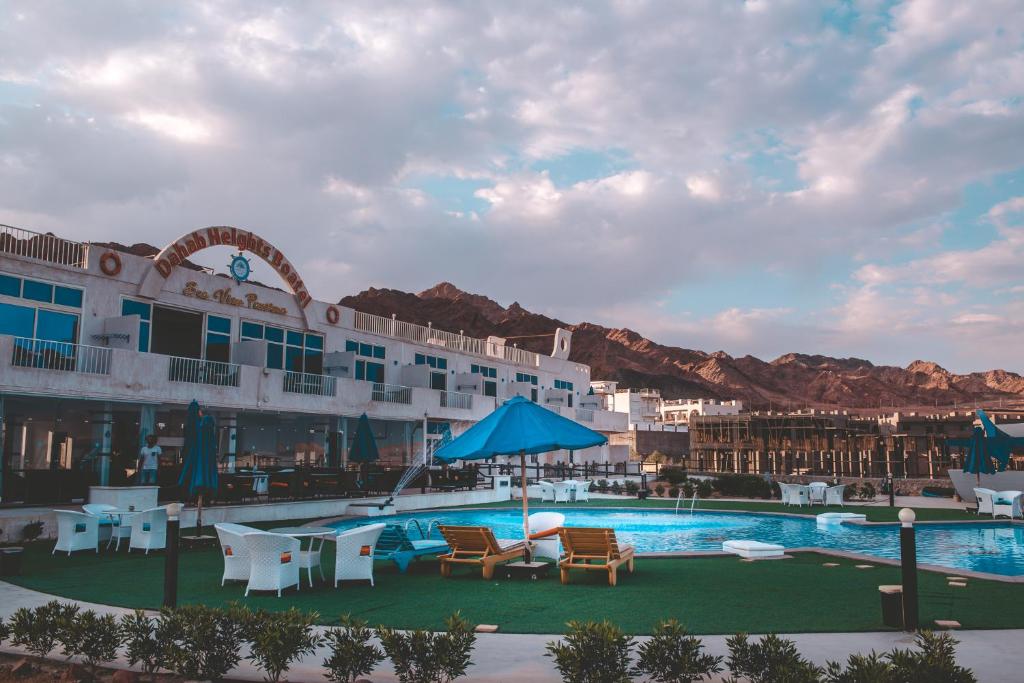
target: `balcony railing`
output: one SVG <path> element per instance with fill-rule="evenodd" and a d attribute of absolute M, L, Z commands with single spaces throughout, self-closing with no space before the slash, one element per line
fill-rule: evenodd
<path fill-rule="evenodd" d="M 216 386 L 239 387 L 240 366 L 236 364 L 172 356 L 169 359 L 169 370 L 168 377 L 170 381 L 212 385 Z"/>
<path fill-rule="evenodd" d="M 286 371 L 284 376 L 283 385 L 283 392 L 332 397 L 336 395 L 336 376 Z"/>
<path fill-rule="evenodd" d="M 4 253 L 63 265 L 86 268 L 88 264 L 88 245 L 58 237 L 51 234 L 45 234 L 0 224 L 0 253 Z"/>
<path fill-rule="evenodd" d="M 540 356 L 536 353 L 434 328 L 367 313 L 356 311 L 354 319 L 354 329 L 381 336 L 393 337 L 411 341 L 425 345 L 439 346 L 449 350 L 492 359 L 501 359 L 517 364 L 537 367 Z"/>
<path fill-rule="evenodd" d="M 440 391 L 440 408 L 464 409 L 468 410 L 472 408 L 472 394 L 448 391 Z"/>
<path fill-rule="evenodd" d="M 13 347 L 11 364 L 18 367 L 43 369 L 60 371 L 110 375 L 112 349 L 105 347 L 99 347 L 44 340 L 24 338 L 15 338 Z"/>
<path fill-rule="evenodd" d="M 381 402 L 404 404 L 412 404 L 412 388 L 404 386 L 380 383 L 374 383 L 371 395 L 371 400 Z"/>
<path fill-rule="evenodd" d="M 593 423 L 595 411 L 590 409 L 580 408 L 576 408 L 576 420 L 579 422 L 588 422 Z"/>

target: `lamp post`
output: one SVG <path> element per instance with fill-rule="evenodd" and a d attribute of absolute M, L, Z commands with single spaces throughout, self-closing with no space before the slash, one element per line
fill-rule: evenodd
<path fill-rule="evenodd" d="M 166 540 L 164 579 L 164 588 L 163 607 L 176 608 L 177 603 L 179 540 L 180 516 L 183 504 L 176 502 L 167 505 L 168 518 Z"/>
<path fill-rule="evenodd" d="M 904 628 L 908 631 L 917 631 L 919 614 L 918 609 L 918 592 L 915 531 L 913 526 L 916 516 L 913 510 L 909 508 L 903 508 L 899 513 L 899 519 L 901 523 L 900 534 L 902 591 Z"/>

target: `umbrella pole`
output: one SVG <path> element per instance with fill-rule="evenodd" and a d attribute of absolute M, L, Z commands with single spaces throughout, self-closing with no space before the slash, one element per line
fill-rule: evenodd
<path fill-rule="evenodd" d="M 196 535 L 197 537 L 202 536 L 202 515 L 203 499 L 203 495 L 201 492 L 198 496 L 197 515 L 197 522 Z"/>
<path fill-rule="evenodd" d="M 525 450 L 520 450 L 521 472 L 522 499 L 523 513 L 523 522 L 524 540 L 526 543 L 526 550 L 524 556 L 524 562 L 532 562 L 532 554 L 529 547 L 529 535 L 527 481 L 526 472 L 526 461 Z"/>

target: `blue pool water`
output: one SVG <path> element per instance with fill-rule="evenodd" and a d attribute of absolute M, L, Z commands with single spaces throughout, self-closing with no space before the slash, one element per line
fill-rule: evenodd
<path fill-rule="evenodd" d="M 780 544 L 788 548 L 817 547 L 850 551 L 891 559 L 899 559 L 899 534 L 897 525 L 862 527 L 847 524 L 820 529 L 813 518 L 801 519 L 786 516 L 705 512 L 675 514 L 656 511 L 564 509 L 556 510 L 566 515 L 566 526 L 613 527 L 620 541 L 633 545 L 638 552 L 657 552 L 721 550 L 722 541 L 732 539 L 757 540 Z M 918 563 L 1014 576 L 1024 574 L 1024 526 L 1007 524 L 918 524 L 917 528 Z M 404 523 L 416 519 L 425 530 L 433 519 L 445 524 L 490 526 L 498 538 L 519 538 L 522 534 L 522 518 L 520 510 L 464 510 L 421 512 L 371 520 Z M 349 520 L 335 524 L 340 529 L 368 522 Z M 532 512 L 550 508 L 530 508 Z"/>

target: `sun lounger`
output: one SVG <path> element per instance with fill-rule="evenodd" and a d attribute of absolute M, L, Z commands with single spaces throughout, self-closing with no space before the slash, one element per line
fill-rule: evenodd
<path fill-rule="evenodd" d="M 443 526 L 438 527 L 451 551 L 439 557 L 441 565 L 441 576 L 450 577 L 452 564 L 465 564 L 482 567 L 482 575 L 484 579 L 492 579 L 496 564 L 523 557 L 526 549 L 525 541 L 500 541 L 495 538 L 490 528 L 479 526 Z"/>
<path fill-rule="evenodd" d="M 401 525 L 391 524 L 383 530 L 376 544 L 375 553 L 376 559 L 385 560 L 392 560 L 397 566 L 400 572 L 405 573 L 410 563 L 420 557 L 438 555 L 448 551 L 448 546 L 445 541 L 437 539 L 412 539 Z"/>
<path fill-rule="evenodd" d="M 607 572 L 609 585 L 614 587 L 617 582 L 617 569 L 625 563 L 630 574 L 634 571 L 634 549 L 630 546 L 619 546 L 613 528 L 600 528 L 562 527 L 558 533 L 566 556 L 559 562 L 562 584 L 569 584 L 569 570 L 576 569 Z"/>

